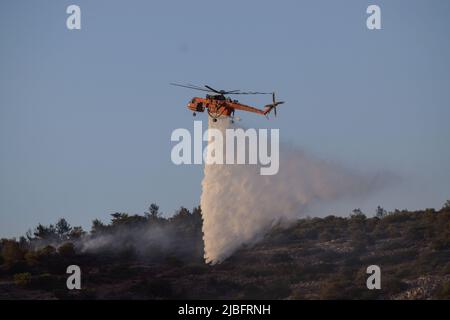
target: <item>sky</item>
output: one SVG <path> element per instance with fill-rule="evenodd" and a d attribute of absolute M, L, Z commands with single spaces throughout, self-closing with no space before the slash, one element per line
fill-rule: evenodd
<path fill-rule="evenodd" d="M 401 209 L 440 208 L 450 196 L 450 36 L 450 1 L 382 0 L 240 1 L 173 1 L 102 0 L 40 1 L 6 0 L 0 2 L 0 237 L 20 236 L 39 223 L 49 224 L 64 216 L 70 223 L 89 229 L 92 219 L 99 218 L 106 222 L 113 212 L 143 213 L 154 201 L 167 217 L 181 206 L 192 208 L 200 203 L 202 165 L 176 166 L 170 160 L 172 130 L 179 128 L 193 129 L 194 118 L 185 105 L 194 96 L 202 96 L 201 92 L 170 86 L 170 82 L 206 84 L 223 89 L 274 91 L 287 103 L 279 107 L 278 117 L 269 121 L 257 115 L 237 113 L 246 127 L 280 128 L 280 139 L 317 156 L 363 172 L 389 171 L 399 177 L 398 183 L 366 199 L 343 203 L 322 213 L 346 215 L 357 206 L 371 216 L 378 204 L 388 210 Z M 371 4 L 380 5 L 382 30 L 368 30 L 366 7 Z M 66 9 L 71 3 L 81 7 L 81 30 L 68 30 Z M 267 104 L 267 97 L 248 96 L 239 101 L 256 106 Z M 206 127 L 206 116 L 202 115 L 195 120 L 202 119 Z"/>

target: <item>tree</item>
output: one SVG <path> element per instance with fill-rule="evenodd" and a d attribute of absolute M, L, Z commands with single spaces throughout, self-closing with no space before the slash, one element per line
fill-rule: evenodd
<path fill-rule="evenodd" d="M 126 213 L 117 213 L 119 212 L 111 214 L 112 218 L 111 220 L 112 224 L 112 225 L 116 225 L 121 224 L 127 221 L 129 217 L 130 216 Z"/>
<path fill-rule="evenodd" d="M 27 250 L 29 246 L 29 241 L 23 236 L 20 237 L 18 242 L 21 249 Z"/>
<path fill-rule="evenodd" d="M 28 241 L 32 241 L 34 239 L 32 230 L 31 229 L 28 229 L 27 233 L 26 231 L 26 237 Z"/>
<path fill-rule="evenodd" d="M 191 213 L 190 212 L 187 208 L 183 207 L 180 207 L 180 208 L 174 215 L 171 219 L 172 221 L 181 223 L 186 221 L 191 217 Z"/>
<path fill-rule="evenodd" d="M 357 208 L 352 210 L 352 214 L 349 216 L 354 217 L 365 216 L 365 215 L 360 208 Z"/>
<path fill-rule="evenodd" d="M 68 235 L 72 228 L 71 227 L 69 223 L 63 218 L 61 218 L 56 224 L 56 232 L 61 240 L 66 240 L 68 237 Z"/>
<path fill-rule="evenodd" d="M 74 240 L 82 238 L 86 233 L 82 228 L 81 226 L 75 226 L 77 227 L 73 227 L 71 231 L 69 232 L 68 237 L 70 239 Z"/>
<path fill-rule="evenodd" d="M 114 218 L 111 219 L 112 225 L 112 227 L 126 226 L 130 226 L 134 225 L 135 226 L 144 224 L 147 220 L 148 219 L 143 216 L 135 214 L 130 216 L 129 214 L 125 213 L 115 213 L 110 215 Z"/>
<path fill-rule="evenodd" d="M 443 209 L 445 209 L 450 210 L 450 200 L 447 200 L 444 204 Z"/>
<path fill-rule="evenodd" d="M 377 206 L 376 213 L 376 217 L 381 219 L 382 218 L 385 216 L 386 216 L 387 212 L 385 209 L 380 206 Z"/>
<path fill-rule="evenodd" d="M 94 233 L 98 233 L 102 232 L 106 229 L 106 225 L 100 220 L 98 219 L 96 219 L 92 221 L 91 233 L 94 234 Z"/>
<path fill-rule="evenodd" d="M 200 226 L 201 229 L 202 225 L 202 213 L 201 208 L 202 207 L 198 206 L 194 208 L 193 207 L 192 215 L 197 224 Z"/>
<path fill-rule="evenodd" d="M 48 227 L 43 225 L 39 223 L 37 227 L 35 229 L 34 233 L 33 233 L 35 237 L 41 240 L 53 240 L 57 238 L 58 238 L 57 232 L 54 226 L 52 225 L 48 226 Z"/>
<path fill-rule="evenodd" d="M 145 212 L 146 217 L 149 218 L 158 218 L 160 214 L 159 211 L 159 206 L 157 204 L 153 203 L 149 206 L 148 212 Z"/>

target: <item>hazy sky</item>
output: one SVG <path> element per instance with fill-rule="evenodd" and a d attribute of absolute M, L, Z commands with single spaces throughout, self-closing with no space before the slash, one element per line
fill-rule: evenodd
<path fill-rule="evenodd" d="M 169 82 L 208 84 L 222 89 L 275 90 L 287 103 L 279 108 L 279 117 L 270 121 L 256 115 L 239 113 L 244 126 L 280 128 L 280 138 L 321 157 L 361 171 L 391 171 L 401 178 L 398 184 L 363 201 L 346 202 L 335 208 L 334 213 L 345 214 L 357 206 L 372 215 L 378 203 L 387 209 L 439 207 L 450 197 L 450 0 L 330 1 L 110 1 L 31 1 L 5 0 L 0 2 L 0 237 L 19 236 L 38 223 L 53 223 L 60 217 L 66 217 L 72 225 L 89 226 L 94 217 L 107 221 L 112 212 L 142 213 L 152 202 L 158 203 L 164 213 L 170 214 L 181 205 L 189 208 L 199 204 L 203 166 L 174 166 L 170 160 L 171 134 L 175 128 L 193 128 L 193 117 L 185 106 L 191 97 L 203 93 L 170 86 Z M 66 27 L 66 7 L 71 4 L 80 5 L 82 14 L 82 30 L 70 32 Z M 382 9 L 382 30 L 370 31 L 366 28 L 366 7 L 377 3 Z M 241 102 L 263 105 L 268 97 L 244 97 Z"/>

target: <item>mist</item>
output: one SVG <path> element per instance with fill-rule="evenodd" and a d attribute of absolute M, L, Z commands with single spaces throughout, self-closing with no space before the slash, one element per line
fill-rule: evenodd
<path fill-rule="evenodd" d="M 181 261 L 200 261 L 203 254 L 203 244 L 201 236 L 201 216 L 199 206 L 191 211 L 181 206 L 171 218 L 163 218 L 158 212 L 158 206 L 152 204 L 156 209 L 153 214 L 139 215 L 130 215 L 123 213 L 114 213 L 110 224 L 104 224 L 98 220 L 93 222 L 92 232 L 85 234 L 74 241 L 72 240 L 79 252 L 97 254 L 116 255 L 150 261 L 162 260 L 173 257 Z"/>
<path fill-rule="evenodd" d="M 93 253 L 101 252 L 105 253 L 115 253 L 132 252 L 139 257 L 151 258 L 157 256 L 157 253 L 164 252 L 170 252 L 172 251 L 178 255 L 183 248 L 180 244 L 179 238 L 171 227 L 146 226 L 144 227 L 125 227 L 115 230 L 110 233 L 95 235 L 90 235 L 82 239 L 79 243 L 80 252 Z"/>

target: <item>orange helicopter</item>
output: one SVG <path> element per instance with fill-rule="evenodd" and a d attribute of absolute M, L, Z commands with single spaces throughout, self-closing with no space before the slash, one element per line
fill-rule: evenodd
<path fill-rule="evenodd" d="M 284 101 L 276 101 L 275 96 L 275 92 L 270 93 L 264 92 L 242 92 L 239 90 L 226 91 L 222 90 L 217 90 L 207 85 L 203 87 L 189 84 L 185 85 L 174 83 L 169 83 L 172 85 L 197 90 L 207 92 L 213 94 L 206 94 L 206 98 L 195 97 L 188 103 L 187 108 L 193 111 L 193 116 L 196 116 L 196 112 L 204 112 L 206 110 L 215 123 L 219 117 L 224 116 L 232 118 L 234 121 L 234 114 L 235 110 L 241 110 L 267 116 L 274 109 L 274 115 L 277 115 L 276 107 L 284 103 Z M 227 95 L 258 95 L 261 94 L 272 94 L 272 103 L 264 106 L 263 110 L 243 104 L 226 96 Z"/>

